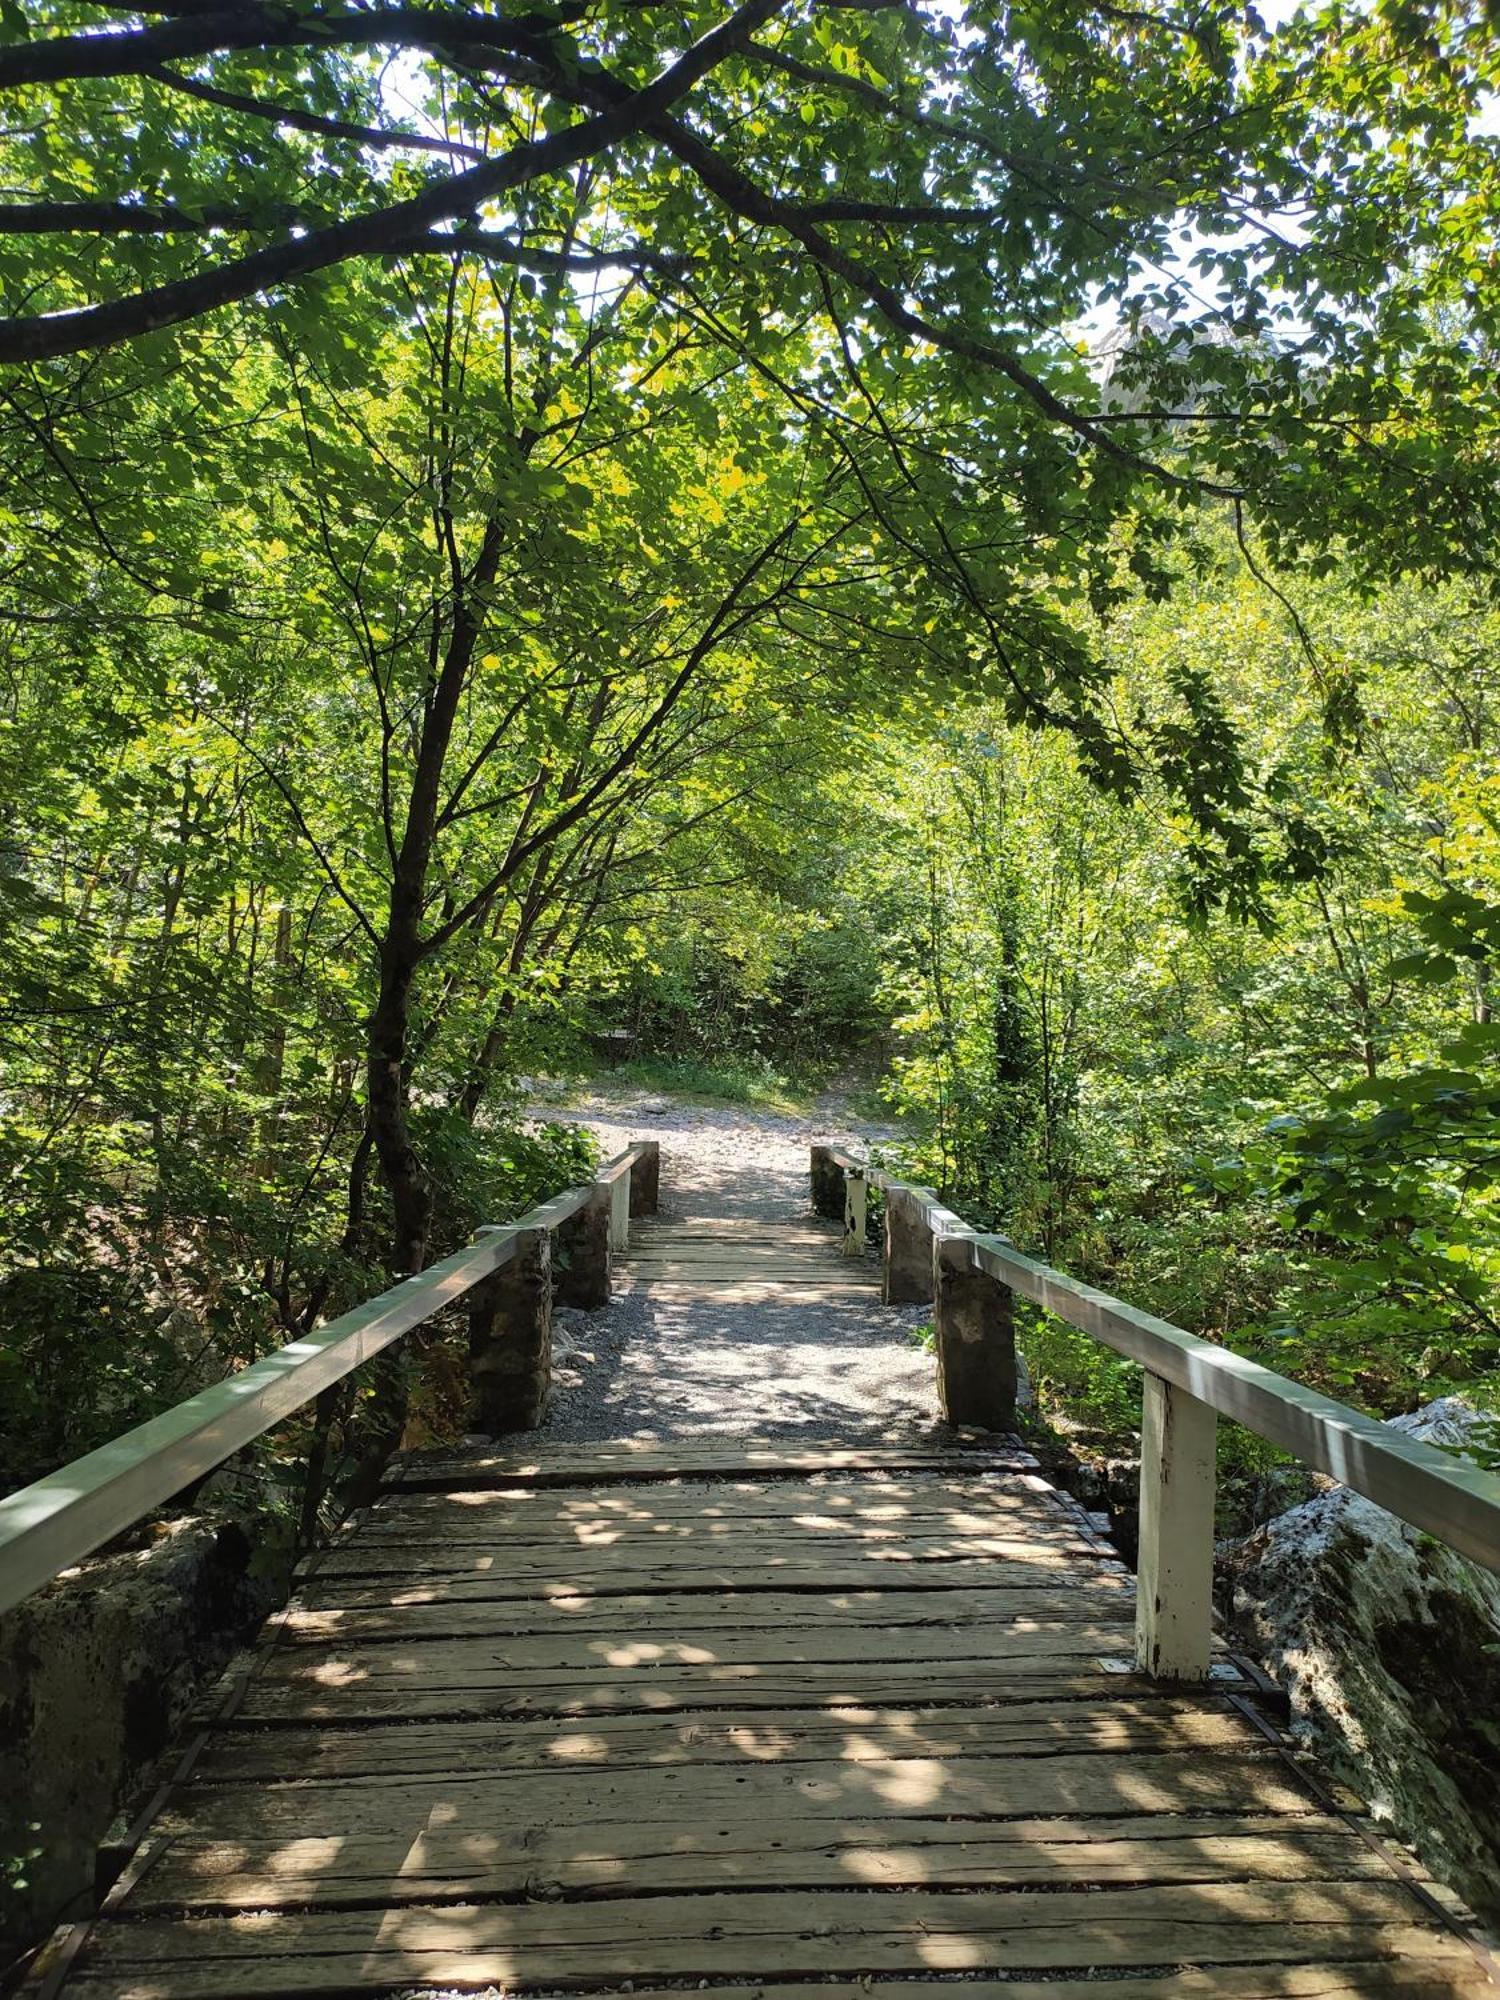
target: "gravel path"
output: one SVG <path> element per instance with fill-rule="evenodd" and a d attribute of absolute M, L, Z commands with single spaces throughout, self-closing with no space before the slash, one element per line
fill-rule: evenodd
<path fill-rule="evenodd" d="M 929 1307 L 885 1308 L 876 1294 L 818 1301 L 688 1302 L 642 1288 L 622 1290 L 598 1312 L 561 1311 L 556 1315 L 553 1394 L 545 1432 L 563 1440 L 763 1435 L 905 1442 L 932 1432 L 937 1418 L 933 1357 L 913 1340 L 911 1331 L 931 1317 Z M 753 1108 L 688 1105 L 642 1094 L 594 1098 L 562 1112 L 539 1108 L 538 1115 L 584 1124 L 597 1133 L 606 1158 L 637 1138 L 661 1141 L 661 1218 L 717 1216 L 803 1222 L 808 1218 L 808 1145 L 817 1139 L 845 1142 L 887 1136 L 876 1127 L 851 1125 L 836 1103 L 817 1107 L 828 1124 L 810 1123 Z"/>

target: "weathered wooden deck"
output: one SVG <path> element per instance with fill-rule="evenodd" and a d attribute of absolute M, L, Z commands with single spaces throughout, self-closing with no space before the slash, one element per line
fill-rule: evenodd
<path fill-rule="evenodd" d="M 297 1597 L 228 1686 L 104 1912 L 67 1969 L 63 1990 L 84 2000 L 220 2000 L 464 1989 L 653 1996 L 703 1986 L 729 2000 L 819 2000 L 831 1993 L 937 2000 L 947 1981 L 988 2000 L 1372 1995 L 1494 1992 L 1481 1963 L 1358 1818 L 1334 1809 L 1253 1721 L 1232 1674 L 1207 1692 L 1173 1693 L 1119 1668 L 1133 1653 L 1131 1583 L 1079 1513 L 1045 1486 L 1020 1448 L 549 1444 L 543 1434 L 510 1450 L 398 1463 L 381 1498 L 308 1568 Z M 837 1237 L 812 1227 L 773 1239 L 732 1222 L 643 1228 L 634 1246 L 636 1282 L 714 1290 L 871 1285 L 868 1269 L 837 1257 Z"/>

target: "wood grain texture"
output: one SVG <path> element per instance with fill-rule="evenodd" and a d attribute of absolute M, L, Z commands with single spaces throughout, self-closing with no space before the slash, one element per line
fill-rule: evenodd
<path fill-rule="evenodd" d="M 673 1763 L 470 1775 L 467 1771 L 393 1786 L 369 1779 L 272 1786 L 249 1798 L 238 1787 L 192 1787 L 160 1823 L 176 1835 L 191 1829 L 224 1840 L 300 1841 L 378 1836 L 400 1842 L 439 1824 L 451 1833 L 482 1838 L 490 1831 L 553 1824 L 584 1828 L 594 1837 L 606 1826 L 667 1827 L 744 1819 L 760 1824 L 763 1836 L 793 1823 L 955 1818 L 978 1822 L 994 1818 L 1255 1812 L 1302 1816 L 1314 1809 L 1313 1797 L 1280 1759 L 1243 1741 L 1205 1757 L 1201 1749 L 1156 1753 L 1136 1750 L 1109 1757 L 1059 1753 L 1040 1759 L 954 1758 Z"/>
<path fill-rule="evenodd" d="M 1414 1921 L 1410 1894 L 1397 1883 L 1233 1882 L 1049 1893 L 892 1891 L 707 1893 L 693 1897 L 687 1922 L 681 1896 L 512 1904 L 398 1905 L 359 1911 L 314 1911 L 116 1922 L 98 1932 L 80 1990 L 121 2000 L 232 2000 L 232 1996 L 277 1995 L 279 2000 L 454 1980 L 524 1992 L 587 1981 L 787 1977 L 1014 1969 L 1025 1972 L 1239 1965 L 1400 1961 L 1422 1954 L 1434 1975 L 1445 1961 L 1467 1974 L 1471 1962 L 1461 1942 Z"/>
<path fill-rule="evenodd" d="M 174 1910 L 294 1909 L 313 1903 L 328 1909 L 452 1900 L 536 1900 L 726 1890 L 926 1888 L 1050 1890 L 1077 1885 L 1107 1887 L 1233 1881 L 1390 1881 L 1390 1868 L 1364 1841 L 1332 1821 L 1170 1820 L 1163 1816 L 1143 1823 L 1135 1820 L 1036 1820 L 977 1825 L 941 1818 L 906 1819 L 895 1833 L 886 1821 L 849 1819 L 835 1825 L 799 1819 L 770 1841 L 762 1824 L 735 1818 L 652 1826 L 632 1823 L 606 1831 L 538 1824 L 497 1832 L 439 1818 L 429 1828 L 268 1839 L 256 1833 L 174 1840 L 132 1900 L 138 1915 Z"/>
<path fill-rule="evenodd" d="M 1452 1965 L 1434 1971 L 1415 1965 L 1365 1963 L 1326 1968 L 1258 1966 L 1244 1969 L 1219 1966 L 1209 1971 L 1179 1970 L 1162 1977 L 1110 1979 L 1103 1989 L 1108 2000 L 1254 2000 L 1384 2000 L 1398 1994 L 1406 2000 L 1443 2000 L 1455 1994 L 1492 1993 L 1493 1988 L 1479 1971 L 1469 1977 Z M 963 2000 L 1100 2000 L 1100 1982 L 1092 1979 L 996 1980 L 970 1974 L 961 1980 Z M 829 2000 L 852 1990 L 825 1982 L 756 1980 L 753 1984 L 714 1984 L 714 2000 Z M 859 1983 L 852 1988 L 859 2000 L 952 2000 L 952 1985 L 930 1980 L 883 1978 L 878 1985 Z M 681 2000 L 682 1989 L 634 1986 L 634 2000 Z M 573 1990 L 573 2000 L 604 2000 L 604 1996 Z"/>
<path fill-rule="evenodd" d="M 393 1466 L 385 1481 L 388 1490 L 424 1486 L 435 1490 L 476 1489 L 491 1484 L 543 1487 L 703 1478 L 788 1477 L 852 1472 L 973 1471 L 1035 1468 L 1036 1459 L 1016 1444 L 955 1449 L 942 1447 L 850 1446 L 818 1441 L 806 1446 L 756 1440 L 739 1446 L 716 1442 L 626 1443 L 603 1445 L 550 1445 L 542 1453 L 531 1447 L 460 1454 L 411 1453 Z"/>
<path fill-rule="evenodd" d="M 195 1782 L 208 1785 L 303 1783 L 320 1779 L 449 1777 L 453 1772 L 582 1770 L 615 1766 L 802 1761 L 833 1757 L 851 1759 L 982 1756 L 1043 1757 L 1064 1749 L 1077 1756 L 1135 1750 L 1195 1752 L 1245 1744 L 1247 1724 L 1215 1695 L 1183 1699 L 1145 1691 L 1130 1698 L 1018 1702 L 973 1708 L 906 1709 L 873 1708 L 750 1710 L 683 1716 L 600 1716 L 580 1725 L 556 1721 L 415 1723 L 399 1729 L 291 1728 L 217 1733 L 195 1767 Z"/>
<path fill-rule="evenodd" d="M 232 1698 L 154 1822 L 123 1901 L 89 1936 L 63 1987 L 81 2000 L 334 2000 L 448 1989 L 667 1999 L 706 1984 L 719 2000 L 943 2000 L 957 1991 L 989 2000 L 1339 1999 L 1494 1994 L 1467 1944 L 1420 1902 L 1367 1829 L 1333 1811 L 1222 1692 L 1176 1692 L 1104 1666 L 1131 1651 L 1131 1581 L 1016 1451 L 754 1445 L 552 1447 L 528 1437 L 520 1447 L 415 1460 L 302 1576 L 298 1598 L 231 1680 Z"/>
<path fill-rule="evenodd" d="M 399 1601 L 361 1605 L 320 1602 L 313 1587 L 285 1615 L 283 1644 L 352 1645 L 395 1639 L 408 1642 L 437 1637 L 536 1635 L 594 1636 L 671 1643 L 689 1633 L 693 1644 L 714 1644 L 707 1635 L 787 1634 L 811 1613 L 824 1633 L 847 1626 L 957 1630 L 976 1626 L 1000 1633 L 1092 1620 L 1100 1624 L 1128 1618 L 1134 1594 L 1128 1579 L 1112 1576 L 1084 1579 L 1074 1576 L 1049 1584 L 1024 1576 L 1011 1588 L 821 1589 L 812 1596 L 769 1588 L 684 1591 L 680 1588 L 626 1595 L 584 1588 L 563 1579 L 526 1597 L 512 1599 L 457 1585 L 399 1593 Z"/>
<path fill-rule="evenodd" d="M 498 1669 L 473 1681 L 441 1670 L 441 1663 L 411 1657 L 404 1672 L 371 1672 L 365 1659 L 335 1656 L 326 1675 L 274 1676 L 264 1670 L 249 1683 L 237 1713 L 250 1724 L 329 1722 L 344 1726 L 438 1719 L 554 1717 L 568 1719 L 640 1712 L 656 1714 L 734 1708 L 781 1709 L 799 1703 L 817 1707 L 947 1705 L 992 1701 L 1053 1699 L 1060 1704 L 1098 1696 L 1098 1646 L 1077 1649 L 1039 1652 L 1011 1662 L 982 1659 L 845 1660 L 787 1665 L 656 1665 L 650 1673 L 599 1667 L 553 1671 Z M 1115 1658 L 1129 1642 L 1129 1629 L 1114 1631 Z"/>

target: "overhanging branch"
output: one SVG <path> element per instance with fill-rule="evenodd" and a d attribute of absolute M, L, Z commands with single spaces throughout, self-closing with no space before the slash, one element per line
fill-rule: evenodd
<path fill-rule="evenodd" d="M 611 104 L 540 140 L 527 141 L 408 200 L 289 239 L 203 272 L 102 305 L 0 322 L 0 362 L 36 361 L 116 343 L 182 322 L 353 258 L 384 252 L 391 244 L 468 215 L 513 188 L 596 155 L 657 118 L 779 10 L 785 0 L 747 0 L 642 90 L 614 92 Z M 206 32 L 216 17 L 180 24 Z M 121 39 L 100 36 L 77 38 L 89 43 Z"/>

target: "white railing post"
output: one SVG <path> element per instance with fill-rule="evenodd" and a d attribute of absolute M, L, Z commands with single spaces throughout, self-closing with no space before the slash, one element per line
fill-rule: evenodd
<path fill-rule="evenodd" d="M 623 1253 L 628 1252 L 633 1169 L 629 1166 L 611 1183 L 609 1241 L 612 1252 Z"/>
<path fill-rule="evenodd" d="M 862 1257 L 865 1249 L 867 1204 L 867 1182 L 862 1168 L 852 1167 L 845 1170 L 845 1194 L 843 1254 L 850 1257 Z"/>
<path fill-rule="evenodd" d="M 1211 1662 L 1216 1432 L 1216 1413 L 1198 1398 L 1149 1371 L 1144 1374 L 1137 1579 L 1136 1657 L 1139 1669 L 1156 1680 L 1197 1683 L 1208 1677 Z"/>

